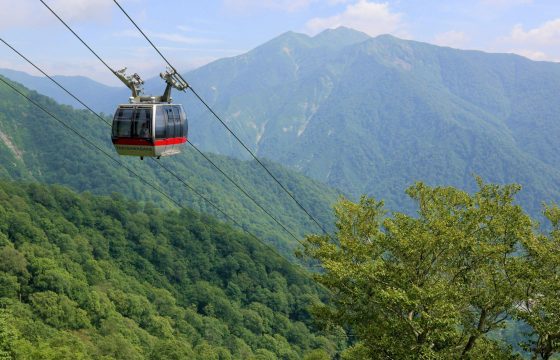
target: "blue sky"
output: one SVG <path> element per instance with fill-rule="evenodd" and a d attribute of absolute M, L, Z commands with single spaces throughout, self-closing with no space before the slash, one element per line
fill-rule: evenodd
<path fill-rule="evenodd" d="M 514 52 L 535 60 L 560 61 L 560 0 L 399 0 L 385 1 L 363 0 L 211 0 L 203 1 L 159 0 L 121 0 L 121 4 L 179 69 L 188 70 L 222 57 L 234 56 L 245 52 L 287 31 L 295 31 L 313 35 L 325 29 L 343 25 L 363 31 L 372 36 L 388 33 L 404 38 L 464 49 L 476 49 L 491 52 Z M 0 16 L 0 36 L 13 45 L 50 73 L 64 75 L 83 75 L 105 83 L 117 85 L 118 81 L 58 22 L 38 0 L 0 0 L 3 10 Z M 130 71 L 138 72 L 146 78 L 153 76 L 163 70 L 164 65 L 155 52 L 145 42 L 111 0 L 44 0 L 56 11 L 114 68 L 128 67 Z M 1 44 L 0 49 L 0 67 L 16 69 L 36 74 L 33 70 Z"/>

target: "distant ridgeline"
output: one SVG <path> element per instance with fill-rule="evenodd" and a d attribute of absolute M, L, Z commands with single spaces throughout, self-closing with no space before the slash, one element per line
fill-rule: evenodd
<path fill-rule="evenodd" d="M 240 56 L 218 60 L 184 75 L 189 82 L 258 156 L 275 161 L 356 197 L 366 194 L 385 200 L 389 208 L 399 211 L 412 208 L 403 191 L 418 179 L 432 185 L 449 185 L 474 191 L 472 174 L 476 174 L 493 183 L 520 183 L 524 188 L 519 199 L 532 215 L 538 215 L 543 200 L 560 200 L 560 100 L 560 63 L 534 62 L 513 54 L 496 54 L 459 50 L 395 38 L 387 35 L 374 38 L 345 27 L 321 33 L 314 37 L 288 32 Z M 222 127 L 192 95 L 176 92 L 175 101 L 183 103 L 190 118 L 190 139 L 206 151 L 244 158 L 248 156 Z M 106 86 L 78 76 L 57 78 L 99 111 L 112 112 L 116 104 L 127 98 L 127 89 Z M 55 98 L 60 102 L 75 104 L 46 80 L 8 70 L 0 70 L 5 75 Z M 160 78 L 146 80 L 147 93 L 160 93 L 163 86 Z"/>
<path fill-rule="evenodd" d="M 140 180 L 96 150 L 85 144 L 76 136 L 62 127 L 54 120 L 5 85 L 0 83 L 0 177 L 17 180 L 30 180 L 46 183 L 67 185 L 76 190 L 108 195 L 114 192 L 142 201 L 151 201 L 165 207 L 170 202 Z M 184 154 L 159 160 L 189 184 L 215 203 L 249 230 L 272 243 L 286 254 L 291 254 L 295 241 L 261 210 L 220 174 L 203 158 L 186 144 Z M 219 166 L 244 188 L 265 208 L 298 237 L 319 230 L 281 189 L 253 162 L 236 160 L 216 155 L 207 155 Z M 294 171 L 290 171 L 267 161 L 267 165 L 298 199 L 326 226 L 332 223 L 331 205 L 337 198 L 337 192 Z M 75 110 L 66 105 L 60 105 L 46 97 L 17 85 L 21 90 L 62 120 L 76 129 L 106 151 L 118 158 L 110 142 L 110 128 L 86 110 Z M 122 157 L 121 161 L 185 206 L 220 217 L 212 207 L 151 161 Z"/>
<path fill-rule="evenodd" d="M 390 209 L 401 211 L 412 206 L 403 191 L 418 180 L 434 185 L 448 185 L 475 191 L 472 174 L 476 174 L 493 183 L 519 183 L 524 187 L 519 199 L 533 215 L 539 214 L 542 201 L 560 200 L 560 63 L 534 62 L 516 55 L 459 50 L 399 39 L 388 35 L 374 38 L 349 29 L 341 28 L 326 31 L 314 37 L 295 33 L 286 33 L 243 55 L 220 60 L 186 74 L 186 78 L 212 105 L 259 155 L 288 166 L 356 197 L 366 194 L 385 200 Z M 194 121 L 191 130 L 203 149 L 233 156 L 243 155 L 234 143 L 223 141 L 224 131 L 190 95 L 186 104 Z"/>
<path fill-rule="evenodd" d="M 86 194 L 80 195 L 61 187 L 0 181 L 0 358 L 33 359 L 244 359 L 328 359 L 337 351 L 335 335 L 320 333 L 313 329 L 307 309 L 310 304 L 320 301 L 321 293 L 313 282 L 250 237 L 206 216 L 190 211 L 165 211 L 149 204 L 144 206 L 120 196 L 102 197 Z"/>

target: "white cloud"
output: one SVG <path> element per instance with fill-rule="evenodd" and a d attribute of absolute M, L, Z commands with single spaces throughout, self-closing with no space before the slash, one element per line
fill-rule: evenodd
<path fill-rule="evenodd" d="M 534 60 L 545 61 L 551 61 L 560 62 L 560 18 L 548 21 L 537 27 L 526 30 L 521 24 L 515 25 L 508 36 L 497 39 L 497 47 L 501 50 L 518 54 Z"/>
<path fill-rule="evenodd" d="M 336 28 L 342 26 L 353 28 L 364 32 L 372 36 L 388 33 L 404 36 L 402 14 L 390 12 L 389 3 L 381 3 L 365 0 L 358 0 L 356 3 L 348 5 L 342 13 L 329 17 L 312 19 L 307 22 L 306 27 L 311 34 L 315 34 L 323 30 L 330 28 Z"/>
<path fill-rule="evenodd" d="M 352 2 L 352 0 L 327 0 L 328 4 L 333 6 L 335 5 L 344 4 Z"/>
<path fill-rule="evenodd" d="M 544 45 L 560 45 L 560 18 L 552 20 L 545 23 L 539 27 L 525 31 L 521 24 L 514 27 L 511 33 L 510 40 L 516 43 L 536 43 Z"/>
<path fill-rule="evenodd" d="M 305 9 L 314 3 L 318 3 L 323 2 L 330 6 L 334 6 L 353 2 L 355 0 L 224 0 L 224 6 L 229 10 L 235 12 L 245 12 L 245 13 L 263 9 L 287 12 L 293 12 Z"/>
<path fill-rule="evenodd" d="M 205 53 L 214 54 L 219 54 L 219 56 L 233 56 L 242 54 L 247 51 L 242 49 L 218 48 L 196 47 L 167 46 L 159 46 L 158 48 L 161 50 L 179 52 Z M 145 49 L 153 51 L 151 47 Z M 210 57 L 215 58 L 215 55 Z"/>
<path fill-rule="evenodd" d="M 0 7 L 2 10 L 0 13 L 0 28 L 23 27 L 41 26 L 59 21 L 38 0 L 0 0 Z M 114 3 L 110 0 L 53 0 L 51 1 L 46 1 L 47 5 L 60 15 L 65 21 L 74 22 L 78 21 L 83 22 L 105 22 L 110 20 L 111 8 Z"/>
<path fill-rule="evenodd" d="M 521 5 L 529 4 L 533 3 L 533 0 L 480 0 L 480 2 L 484 5 L 488 5 L 498 7 L 511 7 Z"/>
<path fill-rule="evenodd" d="M 171 42 L 186 44 L 192 45 L 197 44 L 203 44 L 207 43 L 216 42 L 217 40 L 210 39 L 185 36 L 180 34 L 172 33 L 151 32 L 147 32 L 148 36 L 158 39 L 165 40 Z"/>
<path fill-rule="evenodd" d="M 433 41 L 436 44 L 442 46 L 447 46 L 455 48 L 462 48 L 466 46 L 470 39 L 467 35 L 463 32 L 453 30 L 436 35 Z"/>
<path fill-rule="evenodd" d="M 13 70 L 17 71 L 21 71 L 35 76 L 43 76 L 42 74 L 30 65 L 26 63 L 22 63 L 21 61 L 13 60 L 0 59 L 0 68 Z"/>
<path fill-rule="evenodd" d="M 511 52 L 528 58 L 537 61 L 541 61 L 550 60 L 549 58 L 544 52 L 524 49 L 513 49 Z"/>
<path fill-rule="evenodd" d="M 29 26 L 29 19 L 32 18 L 35 25 L 41 25 L 45 23 L 47 19 L 47 17 L 43 10 L 46 10 L 41 3 L 37 1 L 27 0 L 18 1 L 16 2 L 8 0 L 0 0 L 0 6 L 2 10 L 0 13 L 0 27 L 1 29 L 19 26 L 20 27 Z M 35 17 L 31 15 L 35 13 Z"/>
<path fill-rule="evenodd" d="M 183 32 L 190 32 L 194 30 L 194 29 L 188 26 L 184 25 L 179 25 L 178 24 L 177 29 Z"/>
<path fill-rule="evenodd" d="M 214 43 L 218 42 L 218 40 L 206 38 L 194 37 L 186 36 L 181 34 L 175 33 L 169 33 L 148 31 L 144 31 L 150 38 L 163 40 L 175 43 L 185 44 L 190 45 L 194 45 Z M 122 31 L 113 34 L 114 36 L 121 37 L 142 38 L 142 35 L 135 29 L 131 29 Z"/>
<path fill-rule="evenodd" d="M 46 3 L 54 10 L 58 12 L 61 17 L 68 21 L 106 21 L 110 19 L 111 10 L 114 3 L 110 0 L 54 0 Z M 36 0 L 35 3 L 39 3 Z"/>
<path fill-rule="evenodd" d="M 313 2 L 318 0 L 224 0 L 225 7 L 229 9 L 237 12 L 250 10 L 261 9 L 268 9 L 285 11 L 290 12 L 300 10 L 309 6 Z M 335 0 L 329 0 L 332 1 L 337 1 Z"/>

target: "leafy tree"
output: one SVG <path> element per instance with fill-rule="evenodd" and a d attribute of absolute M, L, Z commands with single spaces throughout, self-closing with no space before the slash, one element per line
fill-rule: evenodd
<path fill-rule="evenodd" d="M 175 360 L 190 359 L 194 357 L 194 353 L 190 346 L 186 343 L 182 341 L 172 340 L 158 340 L 154 347 L 150 356 L 150 360 Z"/>
<path fill-rule="evenodd" d="M 10 323 L 13 319 L 7 313 L 4 309 L 0 309 L 0 360 L 9 360 L 13 359 L 15 353 L 14 344 L 17 338 L 17 334 L 16 331 Z"/>
<path fill-rule="evenodd" d="M 306 354 L 303 359 L 306 360 L 327 360 L 331 359 L 331 356 L 325 351 L 320 349 L 316 349 Z"/>
<path fill-rule="evenodd" d="M 79 329 L 87 327 L 90 325 L 89 320 L 85 311 L 79 308 L 77 304 L 64 295 L 57 294 L 51 291 L 34 293 L 31 297 L 31 302 L 35 310 L 46 323 L 56 328 L 63 329 Z"/>
<path fill-rule="evenodd" d="M 483 358 L 490 353 L 507 356 L 511 352 L 486 335 L 503 326 L 505 320 L 517 312 L 518 305 L 523 298 L 524 279 L 520 270 L 524 267 L 525 259 L 518 255 L 520 245 L 533 238 L 533 222 L 513 200 L 520 187 L 513 185 L 501 186 L 485 184 L 478 180 L 479 191 L 472 195 L 454 188 L 430 187 L 418 182 L 406 192 L 417 204 L 419 214 L 415 217 L 399 213 L 387 218 L 382 202 L 363 197 L 358 204 L 344 199 L 336 206 L 337 231 L 335 239 L 325 236 L 312 236 L 307 238 L 305 253 L 319 262 L 325 271 L 316 278 L 332 292 L 332 305 L 319 306 L 316 311 L 318 318 L 327 324 L 335 324 L 350 328 L 362 342 L 347 352 L 348 359 L 360 354 L 373 358 L 448 358 L 452 357 Z"/>
<path fill-rule="evenodd" d="M 544 214 L 553 225 L 550 234 L 536 236 L 525 242 L 526 257 L 527 261 L 522 269 L 526 277 L 525 296 L 522 303 L 518 308 L 517 317 L 523 320 L 531 326 L 529 340 L 524 344 L 526 349 L 532 353 L 534 358 L 550 359 L 554 354 L 560 353 L 560 208 L 556 206 L 546 207 Z"/>

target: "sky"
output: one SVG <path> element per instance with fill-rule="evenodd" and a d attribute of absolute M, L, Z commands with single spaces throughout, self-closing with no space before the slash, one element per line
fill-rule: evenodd
<path fill-rule="evenodd" d="M 374 36 L 387 33 L 402 38 L 462 49 L 473 49 L 491 52 L 515 53 L 539 61 L 560 61 L 560 0 L 261 0 L 119 0 L 121 4 L 179 71 L 187 71 L 221 58 L 242 54 L 288 31 L 300 32 L 312 36 L 326 29 L 347 26 Z M 119 81 L 37 0 L 0 0 L 0 37 L 12 45 L 51 75 L 82 75 L 110 85 L 118 85 Z M 129 72 L 139 72 L 145 79 L 155 76 L 165 68 L 165 64 L 111 0 L 43 0 L 55 11 L 114 69 L 128 67 Z M 34 75 L 39 74 L 5 46 L 0 43 L 0 67 L 24 71 Z"/>

